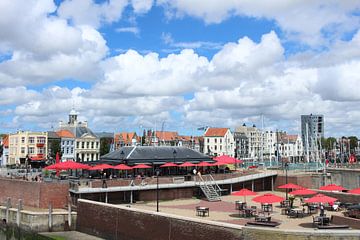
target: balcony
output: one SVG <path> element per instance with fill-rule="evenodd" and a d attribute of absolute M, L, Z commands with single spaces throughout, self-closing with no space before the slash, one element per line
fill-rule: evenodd
<path fill-rule="evenodd" d="M 38 143 L 37 142 L 36 147 L 44 147 L 45 144 L 43 143 Z"/>
<path fill-rule="evenodd" d="M 44 154 L 42 153 L 38 153 L 36 156 L 39 158 L 43 158 L 44 156 Z"/>

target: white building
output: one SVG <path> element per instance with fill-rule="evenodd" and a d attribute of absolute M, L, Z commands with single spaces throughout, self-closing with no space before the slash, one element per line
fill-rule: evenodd
<path fill-rule="evenodd" d="M 6 166 L 8 164 L 9 152 L 9 137 L 8 135 L 4 135 L 1 139 L 1 143 L 0 143 L 2 147 L 2 153 L 0 157 L 0 166 Z"/>
<path fill-rule="evenodd" d="M 254 124 L 252 127 L 248 127 L 244 124 L 243 126 L 239 127 L 237 127 L 235 131 L 236 133 L 245 135 L 247 137 L 247 141 L 246 144 L 248 144 L 247 149 L 248 149 L 246 158 L 260 159 L 261 157 L 265 155 L 265 136 Z"/>
<path fill-rule="evenodd" d="M 88 127 L 87 122 L 79 122 L 77 119 L 77 114 L 73 109 L 69 115 L 69 119 L 68 123 L 60 122 L 59 131 L 64 130 L 69 131 L 75 137 L 68 136 L 62 140 L 62 147 L 65 152 L 66 156 L 70 158 L 74 158 L 77 161 L 84 162 L 91 161 L 95 161 L 99 160 L 100 156 L 100 140 Z M 72 149 L 74 149 L 73 154 L 71 154 Z M 66 155 L 66 150 L 68 152 Z"/>
<path fill-rule="evenodd" d="M 207 128 L 204 135 L 204 153 L 208 155 L 212 155 L 216 156 L 227 155 L 233 157 L 234 157 L 235 151 L 235 146 L 233 134 L 231 132 L 229 128 Z"/>

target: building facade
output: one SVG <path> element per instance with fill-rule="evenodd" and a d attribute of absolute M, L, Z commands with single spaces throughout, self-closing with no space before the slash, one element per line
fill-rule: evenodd
<path fill-rule="evenodd" d="M 0 143 L 2 147 L 2 150 L 0 154 L 0 166 L 6 166 L 8 164 L 9 152 L 9 137 L 8 135 L 4 135 L 1 139 L 1 143 Z"/>
<path fill-rule="evenodd" d="M 140 145 L 140 140 L 136 133 L 134 132 L 122 132 L 120 133 L 116 133 L 114 136 L 114 142 L 115 150 L 122 148 L 120 147 L 129 146 L 135 146 Z"/>
<path fill-rule="evenodd" d="M 235 146 L 233 134 L 231 132 L 229 128 L 207 128 L 204 134 L 204 153 L 208 155 L 215 156 L 227 155 L 233 157 L 235 156 Z"/>
<path fill-rule="evenodd" d="M 47 132 L 35 132 L 23 131 L 19 131 L 14 134 L 9 134 L 9 157 L 7 165 L 23 164 L 27 164 L 27 160 L 34 161 L 42 161 L 46 160 L 47 150 Z"/>
<path fill-rule="evenodd" d="M 262 131 L 256 128 L 255 124 L 251 127 L 247 127 L 244 123 L 244 125 L 236 128 L 235 132 L 237 136 L 243 136 L 243 140 L 246 136 L 247 140 L 242 141 L 244 142 L 242 143 L 247 145 L 239 146 L 239 149 L 244 149 L 244 153 L 248 153 L 247 154 L 244 158 L 260 159 L 264 156 L 265 144 L 265 137 Z"/>
<path fill-rule="evenodd" d="M 304 153 L 306 157 L 306 161 L 309 162 L 313 161 L 317 161 L 319 157 L 319 148 L 321 139 L 324 138 L 324 116 L 322 115 L 315 115 L 311 114 L 309 115 L 301 115 L 301 134 L 303 145 Z"/>
<path fill-rule="evenodd" d="M 59 131 L 64 130 L 71 132 L 73 134 L 74 138 L 68 137 L 64 139 L 64 151 L 65 147 L 70 150 L 69 155 L 70 157 L 71 153 L 71 149 L 74 148 L 74 159 L 79 162 L 98 161 L 100 158 L 100 140 L 88 127 L 88 122 L 80 122 L 77 118 L 77 114 L 74 109 L 70 111 L 69 117 L 69 121 L 66 123 L 60 122 L 59 127 Z"/>
<path fill-rule="evenodd" d="M 60 130 L 55 133 L 60 137 L 61 141 L 60 140 L 61 153 L 61 161 L 66 161 L 70 160 L 74 161 L 76 160 L 75 145 L 75 135 L 71 132 L 67 130 Z"/>

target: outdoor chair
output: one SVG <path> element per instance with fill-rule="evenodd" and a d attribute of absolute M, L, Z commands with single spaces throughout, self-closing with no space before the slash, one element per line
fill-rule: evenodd
<path fill-rule="evenodd" d="M 315 227 L 317 225 L 321 224 L 321 221 L 319 217 L 317 216 L 312 216 L 313 218 L 313 227 Z"/>

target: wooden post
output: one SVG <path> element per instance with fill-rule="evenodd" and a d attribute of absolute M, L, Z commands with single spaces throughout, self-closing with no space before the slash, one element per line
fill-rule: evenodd
<path fill-rule="evenodd" d="M 53 231 L 52 230 L 53 221 L 52 216 L 53 218 L 52 214 L 53 210 L 52 208 L 52 204 L 50 203 L 49 203 L 49 211 L 48 222 L 49 232 Z"/>
<path fill-rule="evenodd" d="M 272 176 L 271 179 L 271 188 L 273 192 L 274 190 L 274 176 Z"/>
<path fill-rule="evenodd" d="M 20 227 L 21 213 L 22 207 L 23 209 L 22 203 L 22 199 L 19 199 L 18 202 L 17 214 L 16 221 L 17 226 Z"/>
<path fill-rule="evenodd" d="M 6 201 L 6 214 L 5 218 L 7 223 L 9 223 L 9 213 L 11 206 L 11 199 L 9 196 Z"/>

